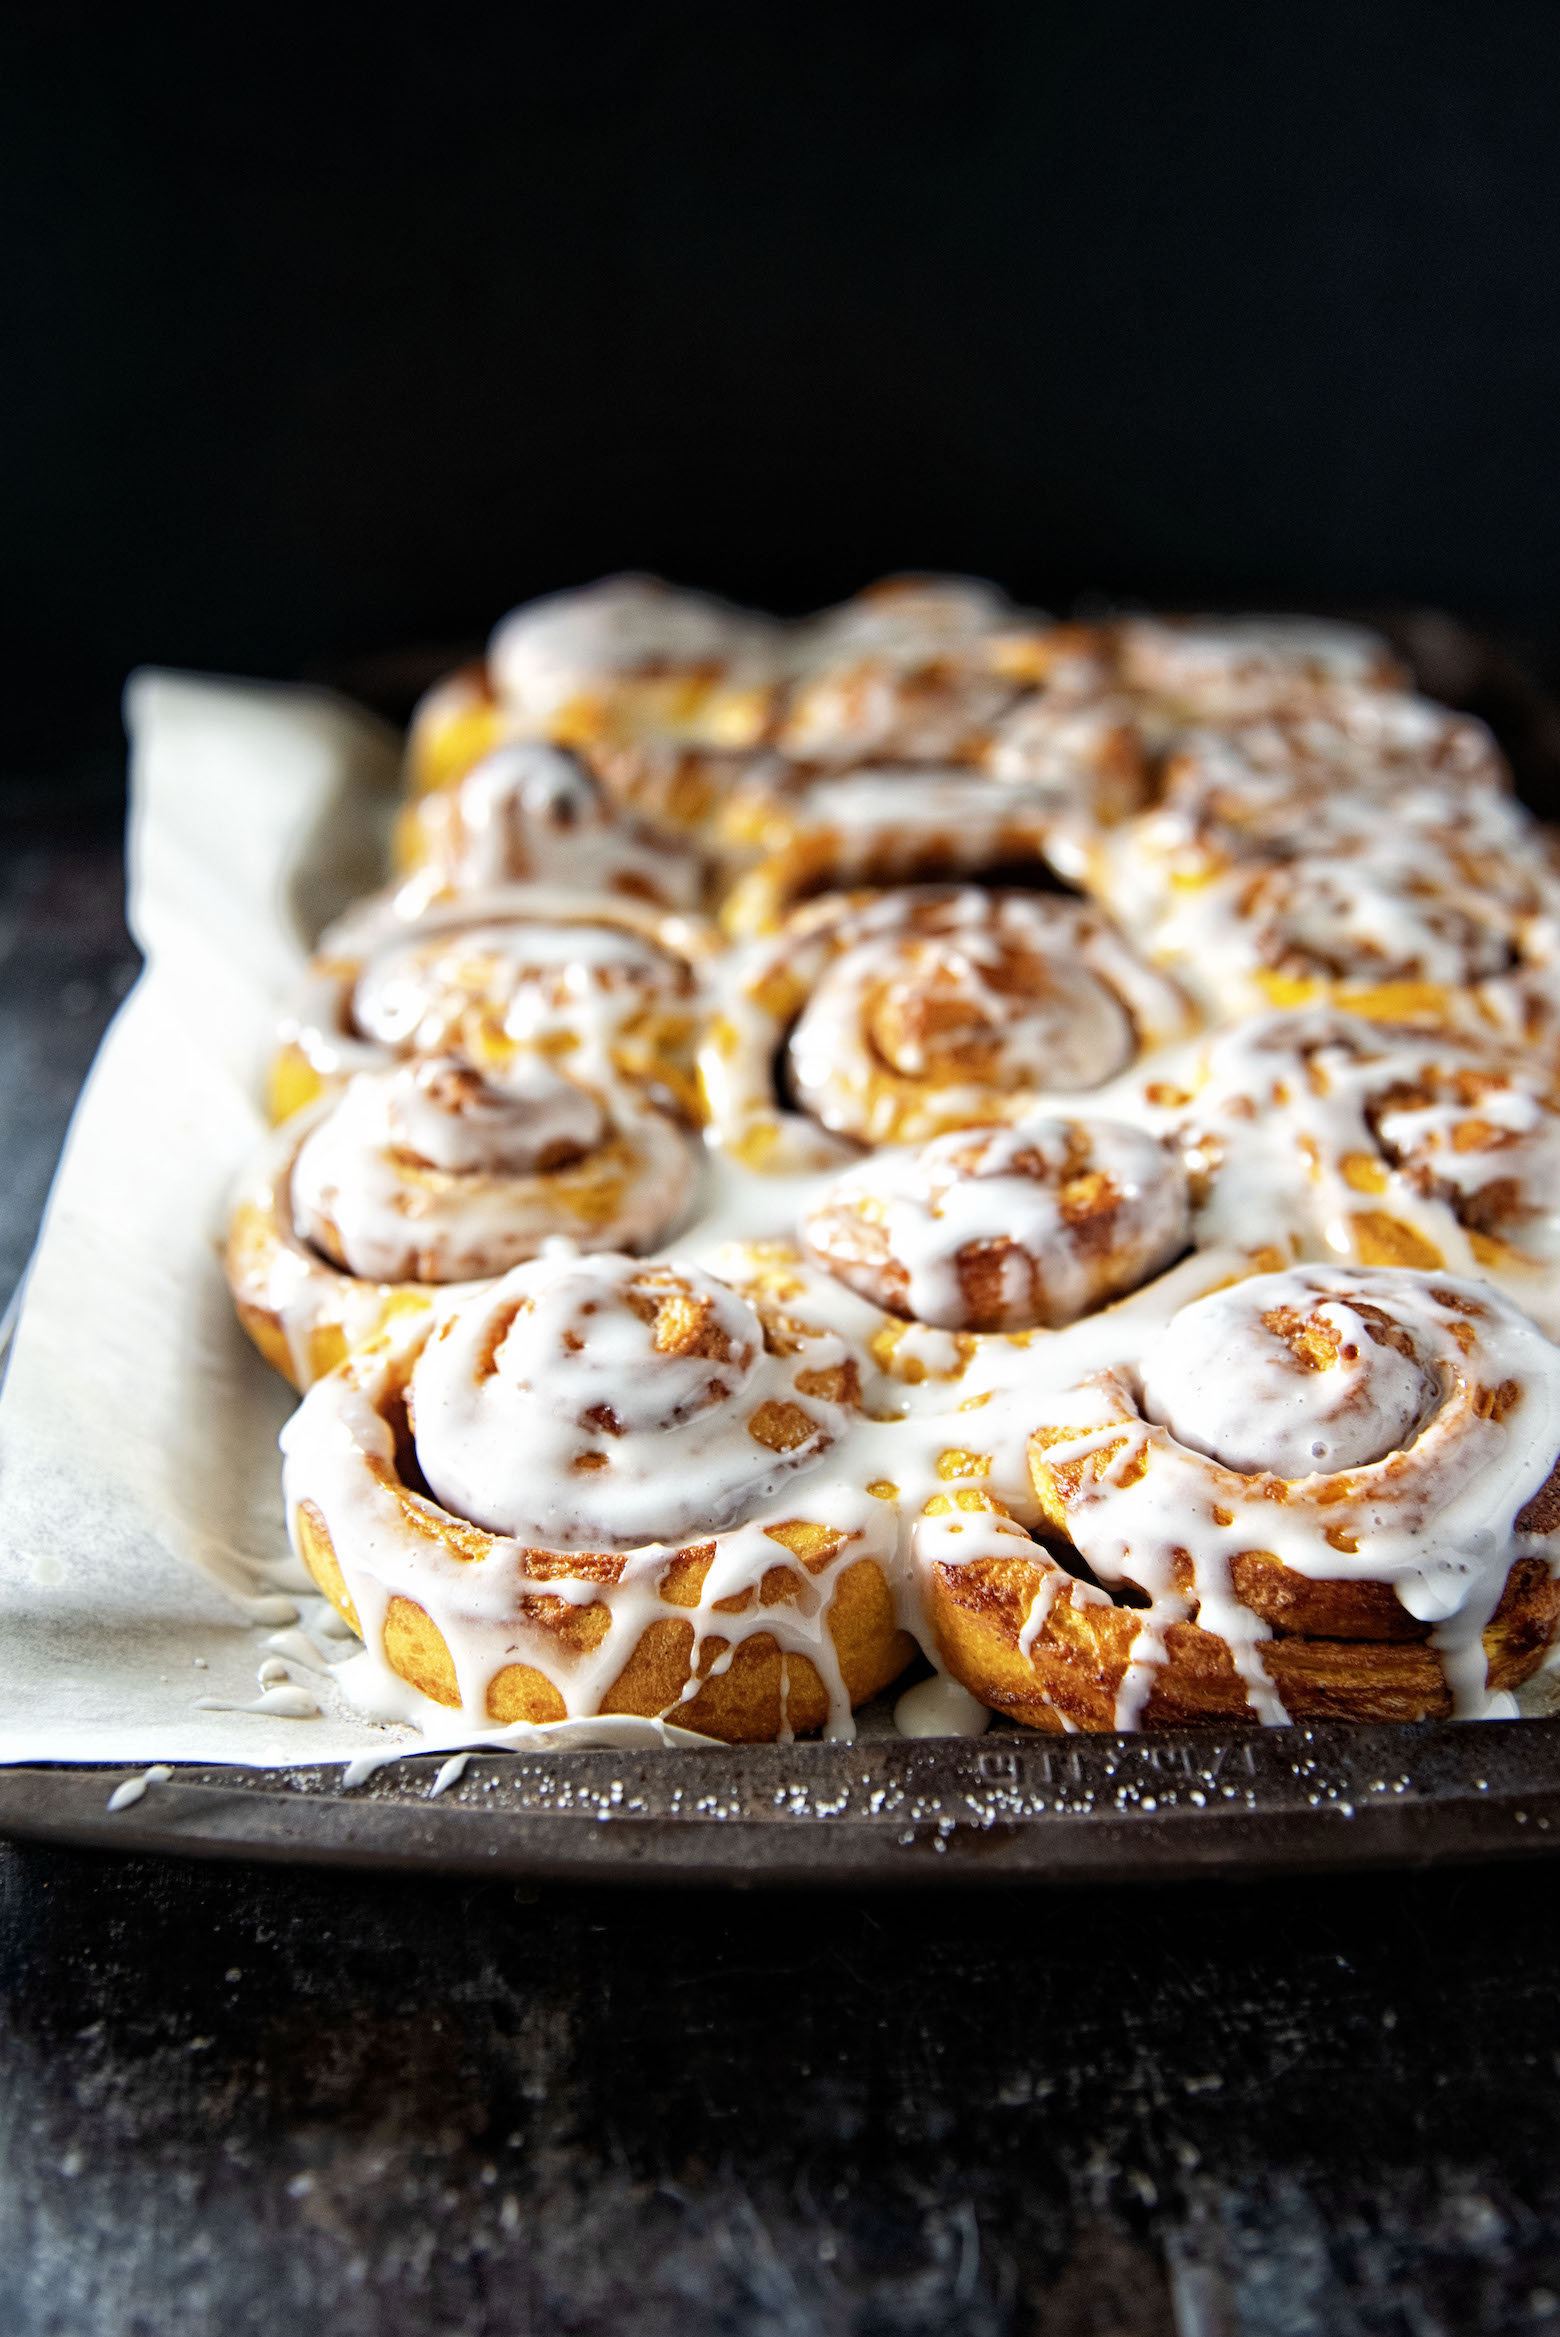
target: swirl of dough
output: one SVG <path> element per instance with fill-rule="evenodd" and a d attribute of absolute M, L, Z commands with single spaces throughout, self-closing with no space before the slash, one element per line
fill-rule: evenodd
<path fill-rule="evenodd" d="M 376 1282 L 448 1283 L 490 1278 L 537 1254 L 545 1241 L 563 1236 L 588 1249 L 646 1248 L 682 1213 L 693 1186 L 688 1148 L 671 1125 L 654 1112 L 627 1113 L 610 1122 L 598 1098 L 537 1059 L 518 1059 L 489 1079 L 454 1058 L 433 1056 L 356 1077 L 306 1137 L 293 1165 L 291 1184 L 296 1232 L 345 1272 Z"/>
<path fill-rule="evenodd" d="M 1342 1276 L 1318 1279 L 1302 1271 L 1284 1276 L 1280 1287 L 1265 1276 L 1219 1291 L 1183 1310 L 1145 1355 L 1140 1365 L 1141 1413 L 1185 1446 L 1244 1476 L 1266 1473 L 1288 1480 L 1361 1469 L 1409 1446 L 1443 1391 L 1437 1360 L 1446 1361 L 1446 1336 L 1422 1341 Z"/>
<path fill-rule="evenodd" d="M 944 1660 L 969 1691 L 1041 1727 L 1127 1728 L 1216 1719 L 1483 1717 L 1510 1708 L 1500 1697 L 1539 1667 L 1560 1626 L 1560 1589 L 1550 1559 L 1560 1508 L 1560 1352 L 1503 1295 L 1487 1286 L 1398 1270 L 1304 1267 L 1256 1276 L 1194 1300 L 1149 1333 L 1136 1359 L 1042 1397 L 1029 1460 L 1048 1551 L 999 1518 L 984 1494 L 933 1503 L 914 1532 L 918 1566 Z"/>
<path fill-rule="evenodd" d="M 402 863 L 416 873 L 400 898 L 408 913 L 449 894 L 466 894 L 518 881 L 557 882 L 633 897 L 671 908 L 691 908 L 698 900 L 701 878 L 698 860 L 689 851 L 659 844 L 618 815 L 578 756 L 543 742 L 527 741 L 499 746 L 450 787 L 425 795 L 407 809 L 398 839 Z"/>
<path fill-rule="evenodd" d="M 1416 850 L 1401 836 L 1351 858 L 1310 855 L 1258 874 L 1238 902 L 1239 950 L 1257 968 L 1299 980 L 1410 981 L 1455 988 L 1505 972 L 1518 962 L 1519 938 L 1514 919 L 1494 893 L 1462 880 L 1462 872 L 1434 851 Z"/>
<path fill-rule="evenodd" d="M 814 1465 L 841 1437 L 860 1387 L 841 1342 L 813 1341 L 799 1354 L 770 1353 L 759 1316 L 736 1292 L 695 1266 L 600 1256 L 525 1264 L 447 1318 L 413 1369 L 410 1396 L 419 1465 L 443 1507 L 491 1531 L 538 1538 L 557 1548 L 624 1547 L 737 1525 L 793 1475 Z"/>
<path fill-rule="evenodd" d="M 406 1053 L 458 1053 L 482 1070 L 500 1070 L 514 1054 L 542 1053 L 580 1083 L 605 1091 L 622 1087 L 693 1106 L 691 1058 L 703 1008 L 698 965 L 714 938 L 698 919 L 660 913 L 636 903 L 551 887 L 515 885 L 435 905 L 410 918 L 380 899 L 328 931 L 279 1030 L 281 1046 L 271 1075 L 273 1118 L 281 1119 L 343 1077 Z"/>
<path fill-rule="evenodd" d="M 1483 1237 L 1485 1263 L 1494 1263 L 1488 1245 L 1495 1242 L 1549 1264 L 1560 1262 L 1560 1105 L 1533 1065 L 1462 1060 L 1453 1049 L 1448 1059 L 1401 1064 L 1402 1075 L 1373 1099 L 1368 1116 L 1382 1156 L 1424 1198 L 1444 1203 L 1469 1232 L 1477 1255 Z"/>
<path fill-rule="evenodd" d="M 914 1141 L 951 1129 L 1023 1116 L 1037 1092 L 1074 1092 L 1097 1086 L 1130 1063 L 1137 1049 L 1130 952 L 1075 903 L 1016 893 L 967 895 L 947 918 L 888 922 L 841 950 L 817 982 L 791 1033 L 788 1051 L 791 1083 L 801 1105 L 825 1128 L 867 1143 Z"/>
<path fill-rule="evenodd" d="M 1069 897 L 971 888 L 920 887 L 888 893 L 828 895 L 793 912 L 775 938 L 731 953 L 718 978 L 717 1008 L 700 1048 L 700 1074 L 716 1141 L 754 1167 L 822 1166 L 848 1157 L 847 1143 L 915 1142 L 955 1129 L 1020 1120 L 1040 1093 L 1096 1087 L 1144 1049 L 1187 1033 L 1193 1019 L 1183 992 L 1144 964 L 1097 911 Z M 786 1109 L 781 1082 L 801 1109 Z"/>
<path fill-rule="evenodd" d="M 603 1099 L 561 1076 L 539 1057 L 517 1059 L 491 1080 L 448 1057 L 417 1059 L 358 1074 L 277 1129 L 245 1170 L 232 1209 L 226 1251 L 227 1276 L 244 1326 L 273 1366 L 305 1388 L 397 1317 L 436 1311 L 460 1287 L 492 1278 L 560 1240 L 579 1250 L 643 1248 L 664 1237 L 689 1203 L 694 1181 L 694 1160 L 685 1139 L 657 1110 Z"/>
<path fill-rule="evenodd" d="M 668 991 L 686 994 L 680 971 L 671 973 L 640 936 L 603 923 L 597 926 L 474 922 L 454 930 L 386 945 L 367 962 L 354 985 L 352 1005 L 356 1027 L 388 1049 L 426 1051 L 465 1042 L 474 1054 L 486 1054 L 506 1040 L 536 1046 L 591 1023 L 610 1025 Z"/>
<path fill-rule="evenodd" d="M 1144 823 L 1144 836 L 1163 854 L 1175 853 L 1177 878 L 1256 859 L 1284 859 L 1315 850 L 1322 835 L 1354 848 L 1382 834 L 1385 823 L 1440 837 L 1469 851 L 1523 851 L 1536 839 L 1536 825 L 1503 783 L 1498 767 L 1480 767 L 1477 756 L 1393 751 L 1400 741 L 1389 735 L 1384 753 L 1365 752 L 1324 725 L 1270 726 L 1229 739 L 1200 733 L 1184 743 L 1167 769 L 1163 809 Z M 1481 727 L 1447 716 L 1453 735 Z"/>
<path fill-rule="evenodd" d="M 1479 1636 L 1498 1603 L 1560 1449 L 1560 1353 L 1508 1299 L 1488 1286 L 1391 1268 L 1301 1267 L 1248 1279 L 1185 1306 L 1150 1343 L 1135 1372 L 1109 1372 L 1049 1406 L 1030 1448 L 1036 1491 L 1049 1523 L 1066 1534 L 1104 1583 L 1132 1582 L 1151 1599 L 1149 1633 L 1195 1612 L 1249 1657 L 1248 1687 L 1261 1684 L 1261 1656 L 1251 1622 L 1305 1636 L 1387 1638 L 1405 1614 L 1433 1628 L 1454 1694 L 1476 1708 L 1485 1688 Z"/>
<path fill-rule="evenodd" d="M 1485 850 L 1455 832 L 1418 828 L 1382 807 L 1347 836 L 1340 820 L 1331 838 L 1291 857 L 1261 857 L 1205 879 L 1194 868 L 1178 883 L 1174 861 L 1152 852 L 1147 865 L 1135 839 L 1118 858 L 1122 834 L 1108 840 L 1101 896 L 1135 930 L 1145 930 L 1156 959 L 1178 972 L 1214 1015 L 1229 1015 L 1326 997 L 1356 1013 L 1434 1028 L 1505 1030 L 1523 1038 L 1554 1024 L 1557 889 L 1540 860 L 1509 850 Z"/>
<path fill-rule="evenodd" d="M 845 765 L 891 758 L 910 763 L 939 763 L 974 752 L 1018 696 L 1018 682 L 986 668 L 981 655 L 963 647 L 934 654 L 878 651 L 843 658 L 793 683 L 776 742 L 782 753 L 804 763 Z"/>
<path fill-rule="evenodd" d="M 1299 714 L 1282 713 L 1217 732 L 1195 731 L 1179 738 L 1167 776 L 1167 792 L 1175 794 L 1182 769 L 1195 770 L 1202 757 L 1222 742 L 1231 758 L 1250 771 L 1324 780 L 1335 790 L 1361 790 L 1377 798 L 1427 780 L 1442 783 L 1451 802 L 1473 793 L 1509 796 L 1512 775 L 1493 736 L 1482 721 L 1412 692 L 1349 686 L 1331 692 L 1324 706 Z"/>
<path fill-rule="evenodd" d="M 773 738 L 782 753 L 801 762 L 836 766 L 874 762 L 939 763 L 974 759 L 1021 690 L 1044 676 L 1055 659 L 1057 636 L 1076 632 L 1019 610 L 990 585 L 950 576 L 891 578 L 794 628 L 787 659 L 791 679 Z"/>
<path fill-rule="evenodd" d="M 1434 890 L 1452 883 L 1536 914 L 1548 904 L 1545 886 L 1534 877 L 1547 852 L 1542 831 L 1510 792 L 1500 757 L 1481 727 L 1419 700 L 1360 692 L 1363 704 L 1401 710 L 1401 720 L 1375 727 L 1315 720 L 1250 726 L 1230 737 L 1202 731 L 1185 736 L 1167 767 L 1162 803 L 1096 841 L 1084 874 L 1117 913 L 1132 926 L 1172 921 L 1188 896 L 1231 875 L 1236 881 L 1212 896 L 1223 910 L 1266 865 L 1330 856 L 1362 860 L 1381 882 L 1384 853 L 1388 861 L 1384 882 Z"/>
<path fill-rule="evenodd" d="M 1187 1177 L 1178 1157 L 1144 1131 L 1120 1122 L 1031 1117 L 1009 1129 L 951 1133 L 917 1150 L 879 1152 L 843 1174 L 803 1221 L 803 1239 L 810 1253 L 846 1284 L 888 1311 L 950 1331 L 1001 1332 L 1061 1326 L 1140 1285 L 1173 1261 L 1189 1239 Z"/>

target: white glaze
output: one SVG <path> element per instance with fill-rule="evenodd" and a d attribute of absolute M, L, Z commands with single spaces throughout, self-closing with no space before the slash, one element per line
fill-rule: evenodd
<path fill-rule="evenodd" d="M 402 902 L 409 914 L 445 892 L 467 893 L 519 881 L 571 884 L 607 893 L 622 892 L 674 907 L 695 907 L 702 877 L 697 859 L 691 852 L 656 843 L 619 816 L 582 763 L 571 753 L 539 740 L 500 745 L 457 783 L 421 798 L 412 813 L 423 865 L 402 892 Z"/>
<path fill-rule="evenodd" d="M 1432 1360 L 1387 1344 L 1370 1312 L 1361 1313 L 1357 1292 L 1349 1286 L 1318 1296 L 1310 1274 L 1301 1270 L 1278 1276 L 1263 1276 L 1209 1296 L 1182 1311 L 1143 1356 L 1139 1369 L 1143 1417 L 1166 1428 L 1178 1442 L 1243 1475 L 1267 1472 L 1287 1480 L 1359 1469 L 1409 1445 L 1442 1391 Z M 1331 1342 L 1333 1362 L 1323 1370 L 1301 1361 L 1277 1324 L 1302 1309 L 1313 1336 Z"/>
<path fill-rule="evenodd" d="M 356 1076 L 305 1136 L 290 1170 L 293 1223 L 300 1240 L 349 1273 L 374 1282 L 455 1283 L 502 1274 L 560 1236 L 591 1249 L 642 1248 L 659 1238 L 681 1215 L 693 1187 L 689 1146 L 659 1113 L 616 1106 L 610 1116 L 597 1096 L 553 1071 L 543 1058 L 520 1056 L 485 1079 L 454 1058 L 431 1057 Z"/>
<path fill-rule="evenodd" d="M 1145 1131 L 1123 1122 L 1031 1116 L 1004 1130 L 950 1134 L 921 1147 L 879 1151 L 835 1180 L 803 1225 L 803 1235 L 824 1262 L 869 1296 L 880 1277 L 876 1241 L 867 1248 L 860 1273 L 851 1272 L 852 1220 L 878 1228 L 889 1261 L 905 1271 L 907 1310 L 918 1322 L 952 1330 L 969 1328 L 969 1302 L 960 1268 L 978 1253 L 1001 1252 L 1002 1312 L 981 1327 L 1014 1330 L 1061 1326 L 1162 1269 L 1186 1246 L 1190 1222 L 1187 1183 L 1182 1161 Z M 1109 1245 L 1099 1242 L 1097 1216 L 1109 1203 Z"/>
<path fill-rule="evenodd" d="M 828 1340 L 808 1342 L 799 1357 L 767 1354 L 759 1318 L 731 1290 L 690 1263 L 643 1265 L 626 1257 L 546 1258 L 518 1268 L 448 1318 L 420 1355 L 410 1386 L 419 1463 L 443 1506 L 491 1531 L 536 1539 L 553 1549 L 618 1549 L 736 1525 L 839 1441 L 847 1422 L 843 1408 L 805 1390 L 810 1375 L 844 1358 Z M 784 1406 L 795 1415 L 792 1443 L 782 1450 L 758 1439 L 766 1407 Z M 665 1343 L 695 1316 L 698 1343 L 689 1353 Z"/>
<path fill-rule="evenodd" d="M 894 1709 L 895 1727 L 905 1738 L 976 1737 L 988 1729 L 992 1715 L 986 1706 L 944 1673 L 917 1683 L 897 1699 Z"/>
<path fill-rule="evenodd" d="M 680 590 L 647 576 L 620 575 L 579 590 L 546 596 L 518 607 L 496 627 L 488 646 L 488 674 L 501 699 L 514 713 L 544 728 L 573 701 L 589 697 L 623 678 L 681 668 L 725 667 L 767 673 L 779 648 L 780 630 L 775 621 L 698 593 Z"/>
<path fill-rule="evenodd" d="M 1400 1269 L 1307 1267 L 1260 1277 L 1203 1302 L 1204 1310 L 1238 1295 L 1236 1312 L 1376 1307 L 1405 1338 L 1433 1396 L 1402 1449 L 1348 1467 L 1342 1498 L 1326 1491 L 1326 1473 L 1289 1477 L 1290 1497 L 1273 1498 L 1274 1471 L 1232 1472 L 1146 1417 L 1136 1371 L 1095 1374 L 1046 1408 L 1046 1427 L 1072 1432 L 1045 1450 L 1052 1466 L 1106 1453 L 1067 1506 L 1071 1537 L 1101 1581 L 1134 1581 L 1151 1599 L 1118 1706 L 1118 1726 L 1135 1726 L 1165 1651 L 1164 1630 L 1190 1615 L 1227 1640 L 1254 1702 L 1274 1720 L 1286 1717 L 1260 1661 L 1268 1627 L 1233 1598 L 1227 1566 L 1236 1553 L 1263 1549 L 1302 1576 L 1390 1583 L 1409 1614 L 1431 1623 L 1459 1717 L 1483 1717 L 1489 1704 L 1481 1636 L 1517 1556 L 1550 1552 L 1542 1537 L 1517 1532 L 1515 1520 L 1555 1465 L 1560 1417 L 1560 1352 L 1508 1300 L 1489 1287 Z M 1280 1426 L 1281 1398 L 1251 1347 L 1227 1346 L 1222 1385 L 1200 1338 L 1209 1316 L 1193 1306 L 1165 1326 L 1154 1359 L 1160 1384 L 1177 1374 L 1184 1331 L 1188 1372 L 1211 1402 L 1204 1443 L 1231 1439 L 1255 1374 L 1260 1444 L 1282 1460 L 1307 1441 Z M 1369 1341 L 1368 1356 L 1396 1359 L 1384 1405 L 1363 1404 L 1362 1446 L 1378 1445 L 1402 1420 L 1398 1350 Z M 1479 1389 L 1508 1388 L 1509 1402 L 1498 1420 L 1480 1405 Z M 1174 1568 L 1181 1553 L 1193 1560 L 1193 1589 L 1177 1589 Z M 1176 1418 L 1195 1408 L 1197 1389 L 1189 1386 Z"/>

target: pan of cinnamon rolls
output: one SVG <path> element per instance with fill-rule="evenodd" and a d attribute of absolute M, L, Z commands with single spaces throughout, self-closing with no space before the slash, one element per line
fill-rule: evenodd
<path fill-rule="evenodd" d="M 1388 644 L 1362 629 L 1302 619 L 1051 619 L 965 578 L 894 578 L 819 616 L 783 621 L 634 575 L 524 605 L 414 714 L 393 874 L 327 932 L 279 1017 L 269 1073 L 270 1134 L 236 1179 L 225 1265 L 242 1326 L 302 1398 L 283 1436 L 287 1525 L 299 1559 L 365 1647 L 392 1711 L 487 1729 L 633 1715 L 729 1742 L 850 1735 L 858 1708 L 929 1663 L 961 1728 L 1001 1719 L 1049 1732 L 1506 1715 L 1560 1647 L 1560 862 L 1481 723 L 1422 698 Z"/>

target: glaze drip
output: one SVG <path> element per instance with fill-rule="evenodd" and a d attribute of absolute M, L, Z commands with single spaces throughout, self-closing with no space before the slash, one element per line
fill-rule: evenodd
<path fill-rule="evenodd" d="M 814 1255 L 856 1290 L 920 1322 L 951 1330 L 1012 1331 L 1058 1327 L 1151 1278 L 1185 1247 L 1189 1228 L 1188 1182 L 1178 1157 L 1145 1132 L 1124 1123 L 1034 1116 L 1007 1130 L 952 1134 L 914 1151 L 882 1151 L 838 1179 L 804 1222 L 804 1238 Z"/>
<path fill-rule="evenodd" d="M 845 1430 L 850 1382 L 843 1355 L 826 1340 L 806 1343 L 802 1360 L 769 1352 L 759 1318 L 741 1297 L 697 1267 L 604 1257 L 523 1265 L 444 1323 L 416 1362 L 410 1391 L 419 1464 L 444 1507 L 495 1532 L 536 1538 L 558 1548 L 625 1547 L 733 1526 L 795 1473 L 813 1465 Z"/>

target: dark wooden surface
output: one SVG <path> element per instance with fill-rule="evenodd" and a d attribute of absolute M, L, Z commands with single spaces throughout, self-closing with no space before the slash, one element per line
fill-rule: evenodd
<path fill-rule="evenodd" d="M 1432 2337 L 1560 2331 L 1560 1872 L 1545 1865 L 1388 1877 L 951 1897 L 638 1895 L 253 1868 L 0 1845 L 0 2337 L 183 2337 L 186 2332 L 590 2333 L 1011 2337 Z M 0 844 L 0 1281 L 20 1268 L 75 1085 L 134 964 L 119 921 L 118 837 L 95 821 L 15 828 Z"/>

